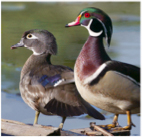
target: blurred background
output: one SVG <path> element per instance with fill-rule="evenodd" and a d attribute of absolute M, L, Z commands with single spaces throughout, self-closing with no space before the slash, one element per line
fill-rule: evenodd
<path fill-rule="evenodd" d="M 2 118 L 7 119 L 15 120 L 26 123 L 32 124 L 34 120 L 34 111 L 23 102 L 20 95 L 19 88 L 20 72 L 22 67 L 27 59 L 27 58 L 33 53 L 25 48 L 19 48 L 16 50 L 10 50 L 10 47 L 15 44 L 18 43 L 23 33 L 28 30 L 33 29 L 45 29 L 51 32 L 56 38 L 58 46 L 58 52 L 57 56 L 52 56 L 52 64 L 58 64 L 68 66 L 74 69 L 74 64 L 77 57 L 83 45 L 87 39 L 88 35 L 88 31 L 83 27 L 77 27 L 65 28 L 66 24 L 75 20 L 80 11 L 84 8 L 89 7 L 95 7 L 101 9 L 109 15 L 112 20 L 113 24 L 113 32 L 111 44 L 109 48 L 105 45 L 107 52 L 112 59 L 132 64 L 140 67 L 140 2 L 1 2 L 1 15 L 2 13 L 1 20 L 1 41 L 2 39 L 1 48 L 2 59 L 1 62 L 1 95 L 2 101 L 1 106 Z M 102 124 L 110 124 L 113 118 L 113 114 L 97 109 L 106 116 L 106 121 L 95 120 L 84 115 L 79 117 L 72 117 L 67 119 L 64 125 L 64 129 L 71 129 L 89 127 L 89 122 L 93 122 L 95 121 L 97 125 Z M 39 120 L 39 124 L 46 125 L 50 125 L 58 127 L 59 123 L 61 122 L 61 118 L 57 116 L 45 116 L 41 114 Z M 137 126 L 132 128 L 131 135 L 140 135 L 140 116 L 136 114 L 132 115 L 132 121 Z M 119 124 L 123 126 L 127 125 L 127 120 L 126 115 L 121 115 L 119 118 Z"/>

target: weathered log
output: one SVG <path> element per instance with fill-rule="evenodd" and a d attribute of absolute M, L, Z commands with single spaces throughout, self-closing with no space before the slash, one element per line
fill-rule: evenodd
<path fill-rule="evenodd" d="M 110 133 L 102 128 L 98 126 L 93 122 L 91 122 L 90 125 L 91 129 L 92 127 L 94 131 L 95 130 L 99 131 L 105 136 L 112 136 L 114 135 Z M 92 134 L 92 133 L 91 132 L 91 134 Z"/>
<path fill-rule="evenodd" d="M 89 128 L 75 129 L 70 130 L 74 132 L 81 134 L 79 133 L 89 136 L 129 136 L 130 134 L 130 130 L 119 130 L 118 131 L 119 127 L 116 127 L 109 130 L 105 130 L 99 126 L 98 125 L 94 125 L 96 124 L 92 122 L 91 121 L 90 126 Z"/>
<path fill-rule="evenodd" d="M 56 129 L 58 129 L 58 128 L 50 126 L 34 125 L 35 126 L 31 125 L 27 125 L 23 123 L 11 120 L 7 120 L 3 119 L 1 121 L 1 131 L 2 135 L 7 135 L 22 136 L 41 136 L 54 135 L 69 136 L 82 136 L 82 134 L 75 133 L 71 131 L 62 130 L 59 132 L 56 131 L 60 131 Z M 56 132 L 54 132 L 55 130 Z"/>
<path fill-rule="evenodd" d="M 45 136 L 50 135 L 73 136 L 82 136 L 86 135 L 97 136 L 102 136 L 104 135 L 109 136 L 116 135 L 126 136 L 130 135 L 130 130 L 123 130 L 121 131 L 117 130 L 117 126 L 114 130 L 112 129 L 107 131 L 103 129 L 96 125 L 91 126 L 87 128 L 77 129 L 73 129 L 69 131 L 65 130 L 57 130 L 58 128 L 50 126 L 34 125 L 28 125 L 17 121 L 9 120 L 2 119 L 1 122 L 1 131 L 2 135 L 6 135 L 23 136 Z"/>

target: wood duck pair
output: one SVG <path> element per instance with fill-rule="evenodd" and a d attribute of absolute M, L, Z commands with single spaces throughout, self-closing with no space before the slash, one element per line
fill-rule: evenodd
<path fill-rule="evenodd" d="M 19 43 L 16 44 L 11 47 L 11 49 L 15 49 L 18 47 L 28 47 L 26 48 L 33 51 L 33 53 L 28 59 L 24 65 L 21 72 L 20 83 L 19 85 L 22 98 L 30 107 L 36 111 L 35 119 L 34 124 L 37 124 L 40 112 L 46 115 L 57 115 L 63 117 L 62 122 L 59 126 L 60 129 L 62 129 L 66 117 L 71 116 L 77 116 L 85 113 L 97 119 L 101 119 L 101 120 L 105 119 L 103 115 L 101 114 L 82 98 L 78 92 L 74 82 L 74 73 L 72 69 L 68 67 L 59 65 L 52 65 L 50 58 L 51 58 L 51 55 L 55 55 L 57 52 L 57 45 L 55 37 L 49 31 L 45 30 L 40 30 L 34 29 L 36 30 L 30 30 L 25 32 L 22 37 Z"/>
<path fill-rule="evenodd" d="M 90 36 L 89 36 L 80 53 L 76 61 L 75 66 L 75 82 L 78 90 L 81 95 L 86 101 L 95 106 L 102 109 L 115 114 L 112 124 L 107 125 L 108 129 L 116 126 L 119 114 L 127 114 L 127 125 L 121 129 L 130 129 L 133 124 L 131 120 L 131 114 L 139 113 L 140 111 L 140 68 L 132 65 L 116 61 L 111 60 L 104 49 L 103 40 L 104 37 L 109 47 L 111 39 L 112 31 L 112 23 L 110 17 L 106 13 L 101 10 L 96 8 L 90 7 L 91 8 L 86 8 L 82 10 L 76 20 L 66 25 L 66 27 L 77 26 L 79 25 L 85 27 L 88 31 Z"/>

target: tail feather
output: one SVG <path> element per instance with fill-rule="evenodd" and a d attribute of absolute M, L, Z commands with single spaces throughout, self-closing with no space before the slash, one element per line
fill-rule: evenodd
<path fill-rule="evenodd" d="M 105 120 L 105 117 L 99 112 L 89 104 L 86 102 L 88 104 L 85 104 L 85 106 L 87 110 L 87 114 L 96 119 Z"/>
<path fill-rule="evenodd" d="M 82 104 L 86 109 L 86 113 L 90 116 L 96 119 L 105 120 L 105 117 L 99 112 L 94 108 L 87 102 L 83 99 L 81 98 L 80 100 Z"/>

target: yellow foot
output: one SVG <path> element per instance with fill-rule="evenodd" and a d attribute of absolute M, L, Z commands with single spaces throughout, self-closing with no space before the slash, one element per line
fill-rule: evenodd
<path fill-rule="evenodd" d="M 131 126 L 127 126 L 123 127 L 118 127 L 113 130 L 113 131 L 117 131 L 126 130 L 131 130 Z"/>
<path fill-rule="evenodd" d="M 131 125 L 128 125 L 124 127 L 117 127 L 116 131 L 117 130 L 131 130 L 132 126 L 136 127 L 135 126 L 132 122 Z"/>
<path fill-rule="evenodd" d="M 128 126 L 118 128 L 118 130 L 131 130 L 131 126 L 127 125 Z"/>
<path fill-rule="evenodd" d="M 116 124 L 109 124 L 107 125 L 98 125 L 102 128 L 107 129 L 115 128 L 116 126 Z"/>

